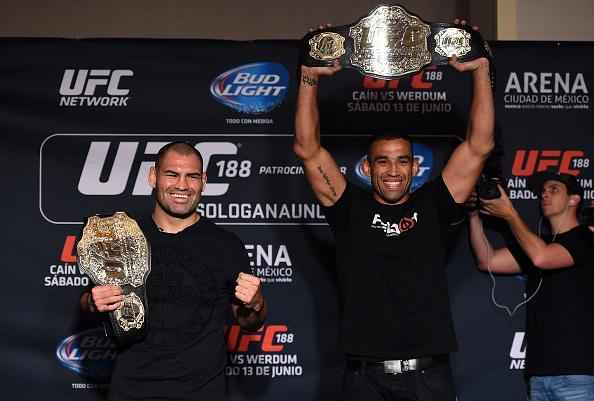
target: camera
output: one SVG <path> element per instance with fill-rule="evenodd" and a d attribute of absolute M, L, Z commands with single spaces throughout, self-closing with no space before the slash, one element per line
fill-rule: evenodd
<path fill-rule="evenodd" d="M 498 187 L 501 183 L 501 180 L 497 177 L 489 177 L 483 174 L 481 174 L 478 181 L 476 186 L 476 190 L 478 198 L 488 200 L 500 198 L 501 194 Z"/>

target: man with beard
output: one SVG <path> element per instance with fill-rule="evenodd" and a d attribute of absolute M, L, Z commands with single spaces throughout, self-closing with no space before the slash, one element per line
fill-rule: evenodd
<path fill-rule="evenodd" d="M 220 400 L 224 398 L 224 367 L 227 359 L 224 329 L 230 310 L 243 329 L 254 331 L 260 328 L 265 318 L 267 309 L 258 278 L 247 273 L 249 262 L 243 244 L 235 235 L 223 230 L 196 212 L 206 180 L 202 158 L 199 152 L 189 144 L 174 141 L 161 149 L 154 167 L 150 169 L 149 182 L 154 190 L 155 206 L 151 216 L 140 218 L 138 222 L 151 247 L 151 271 L 146 282 L 149 312 L 147 336 L 140 341 L 119 350 L 111 382 L 109 399 L 113 401 L 144 400 Z M 102 313 L 117 310 L 123 298 L 121 288 L 116 285 L 94 286 L 91 291 L 83 293 L 80 302 L 83 310 Z"/>
<path fill-rule="evenodd" d="M 457 349 L 451 316 L 446 274 L 446 244 L 450 228 L 461 216 L 459 205 L 469 196 L 493 146 L 494 112 L 488 60 L 481 58 L 463 63 L 453 60 L 449 63 L 457 70 L 471 72 L 474 91 L 466 139 L 455 150 L 439 177 L 411 194 L 411 183 L 419 167 L 409 138 L 399 134 L 380 135 L 372 138 L 363 167 L 372 184 L 371 194 L 348 182 L 327 150 L 321 145 L 317 94 L 320 77 L 334 75 L 341 67 L 312 67 L 302 66 L 295 125 L 294 151 L 303 162 L 307 178 L 318 200 L 325 208 L 325 214 L 336 240 L 337 275 L 342 311 L 341 321 L 343 349 L 347 357 L 342 400 L 364 401 L 387 400 L 454 401 L 455 396 L 449 364 L 449 353 Z"/>
<path fill-rule="evenodd" d="M 587 225 L 578 223 L 578 212 L 583 191 L 574 175 L 561 173 L 543 172 L 537 174 L 530 183 L 535 193 L 539 194 L 542 216 L 550 226 L 551 234 L 541 237 L 530 230 L 513 206 L 510 200 L 500 186 L 500 198 L 480 201 L 481 211 L 486 214 L 503 219 L 509 227 L 514 237 L 507 247 L 494 249 L 485 235 L 481 219 L 477 211 L 470 212 L 469 229 L 471 245 L 476 256 L 479 269 L 502 274 L 526 273 L 527 277 L 526 293 L 528 298 L 526 321 L 526 336 L 527 340 L 525 373 L 529 380 L 531 401 L 554 401 L 559 400 L 594 401 L 594 324 L 594 276 L 592 246 L 592 235 Z"/>

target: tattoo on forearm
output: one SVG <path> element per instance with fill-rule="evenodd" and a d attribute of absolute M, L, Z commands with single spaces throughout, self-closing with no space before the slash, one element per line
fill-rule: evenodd
<path fill-rule="evenodd" d="M 314 78 L 306 75 L 302 75 L 302 82 L 307 85 L 312 86 L 316 86 L 318 82 L 317 79 Z"/>
<path fill-rule="evenodd" d="M 320 165 L 319 167 L 318 165 L 318 170 L 324 179 L 332 194 L 336 197 L 337 195 L 337 193 L 331 182 L 329 178 Z"/>

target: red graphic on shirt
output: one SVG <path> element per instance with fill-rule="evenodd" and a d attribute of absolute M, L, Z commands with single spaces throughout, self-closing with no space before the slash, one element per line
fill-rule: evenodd
<path fill-rule="evenodd" d="M 399 224 L 401 232 L 407 231 L 413 228 L 416 224 L 416 215 L 415 217 L 414 215 L 415 219 L 405 217 L 401 219 Z"/>

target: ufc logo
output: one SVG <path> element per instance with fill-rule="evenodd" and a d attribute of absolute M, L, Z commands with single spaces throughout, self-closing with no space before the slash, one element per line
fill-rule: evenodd
<path fill-rule="evenodd" d="M 76 263 L 76 254 L 75 250 L 76 240 L 76 236 L 68 235 L 65 240 L 64 246 L 60 255 L 60 261 L 67 263 Z"/>
<path fill-rule="evenodd" d="M 286 333 L 289 328 L 285 325 L 266 325 L 259 329 L 257 333 L 252 334 L 242 333 L 240 325 L 231 325 L 227 330 L 227 348 L 229 352 L 247 352 L 251 343 L 259 344 L 262 351 L 265 352 L 281 352 L 284 348 L 284 344 L 276 343 L 275 338 L 277 334 Z"/>
<path fill-rule="evenodd" d="M 431 76 L 435 80 L 441 80 L 442 76 L 440 71 L 430 71 L 436 69 L 436 66 L 431 66 L 412 76 L 410 85 L 412 89 L 420 89 L 425 90 L 430 89 L 434 86 L 432 83 L 425 80 L 425 76 Z M 388 80 L 379 79 L 367 76 L 365 76 L 363 82 L 363 87 L 366 89 L 398 89 L 400 83 L 400 79 Z"/>
<path fill-rule="evenodd" d="M 123 77 L 132 77 L 134 74 L 132 70 L 126 69 L 108 70 L 110 69 L 94 69 L 90 70 L 84 69 L 77 70 L 71 69 L 66 69 L 64 73 L 60 87 L 59 92 L 61 96 L 93 96 L 99 87 L 106 87 L 106 93 L 110 96 L 127 96 L 131 90 L 120 88 L 120 82 Z"/>
<path fill-rule="evenodd" d="M 512 174 L 515 176 L 531 176 L 536 172 L 545 171 L 555 167 L 557 172 L 575 175 L 576 176 L 580 174 L 579 169 L 571 169 L 572 161 L 576 158 L 581 158 L 585 156 L 584 151 L 574 150 L 567 150 L 563 151 L 559 150 L 518 150 L 515 155 L 512 167 Z"/>
<path fill-rule="evenodd" d="M 132 170 L 137 155 L 140 142 L 120 142 L 117 146 L 117 151 L 111 166 L 106 165 L 107 158 L 112 142 L 106 141 L 92 141 L 83 167 L 78 185 L 79 192 L 86 195 L 119 195 L 125 191 L 130 178 L 134 178 Z M 212 155 L 236 155 L 238 151 L 237 145 L 230 142 L 201 142 L 194 146 L 202 155 L 204 164 L 203 168 L 206 172 Z M 148 182 L 150 167 L 154 165 L 154 161 L 142 161 L 135 178 L 132 195 L 150 195 L 153 191 Z M 202 196 L 217 196 L 225 194 L 230 186 L 226 183 L 207 183 L 203 191 Z M 170 142 L 147 142 L 144 151 L 144 155 L 156 155 L 160 149 Z M 111 171 L 106 180 L 101 180 L 101 171 Z"/>
<path fill-rule="evenodd" d="M 526 349 L 525 332 L 515 332 L 514 337 L 510 351 L 510 358 L 515 359 L 524 359 L 526 355 Z"/>

